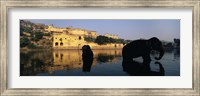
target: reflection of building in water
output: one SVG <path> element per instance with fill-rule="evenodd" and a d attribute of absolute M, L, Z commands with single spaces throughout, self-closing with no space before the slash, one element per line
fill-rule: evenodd
<path fill-rule="evenodd" d="M 64 65 L 68 67 L 68 69 L 81 68 L 83 64 L 82 62 L 82 58 L 81 56 L 82 54 L 81 50 L 55 50 L 53 53 L 54 61 L 54 65 Z"/>
<path fill-rule="evenodd" d="M 118 62 L 118 57 L 121 57 L 122 55 L 122 51 L 120 50 L 94 50 L 93 53 L 94 53 L 94 57 L 95 57 L 97 62 L 102 63 L 111 62 L 108 64 L 114 64 Z"/>
<path fill-rule="evenodd" d="M 39 73 L 43 73 L 48 72 L 49 74 L 53 74 L 55 72 L 53 71 L 64 70 L 69 70 L 78 69 L 82 69 L 83 65 L 82 56 L 82 51 L 80 50 L 56 50 L 52 51 L 33 51 L 27 52 L 29 51 L 24 52 L 20 52 L 20 74 L 21 76 L 36 75 Z M 121 55 L 121 50 L 93 50 L 94 56 L 92 67 L 96 66 L 96 64 L 101 62 L 103 63 L 110 62 L 106 64 L 113 64 L 117 62 L 118 62 L 118 57 L 122 56 Z"/>
<path fill-rule="evenodd" d="M 55 50 L 54 49 L 53 54 L 54 60 L 53 58 L 54 65 L 64 65 L 69 69 L 71 69 L 82 68 L 83 64 L 82 59 L 82 51 L 80 50 Z M 108 61 L 106 62 L 116 62 L 114 63 L 118 62 L 117 56 L 121 56 L 121 50 L 108 50 L 110 51 L 106 50 L 93 50 L 94 56 L 94 58 L 92 66 L 95 66 L 97 64 L 97 60 L 95 59 L 100 58 L 98 57 L 105 59 L 103 58 L 108 58 Z M 104 55 L 101 55 L 102 54 Z"/>
<path fill-rule="evenodd" d="M 117 56 L 121 56 L 122 55 L 122 51 L 120 50 L 93 50 L 94 55 L 97 56 L 99 54 L 110 55 Z"/>

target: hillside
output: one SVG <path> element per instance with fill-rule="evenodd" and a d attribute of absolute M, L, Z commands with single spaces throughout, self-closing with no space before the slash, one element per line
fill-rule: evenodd
<path fill-rule="evenodd" d="M 69 27 L 65 28 L 57 28 L 52 26 L 48 26 L 44 24 L 39 24 L 33 23 L 27 20 L 21 20 L 20 23 L 20 48 L 26 48 L 24 49 L 31 48 L 29 49 L 38 48 L 52 48 L 53 44 L 53 34 L 58 34 L 73 35 L 80 36 L 80 35 L 84 37 L 84 41 L 87 42 L 92 42 L 101 45 L 113 43 L 127 44 L 131 40 L 127 40 L 121 39 L 119 38 L 114 35 L 107 34 L 103 35 L 96 35 L 96 31 L 86 31 L 86 29 L 74 28 Z"/>
<path fill-rule="evenodd" d="M 23 20 L 21 20 L 20 23 L 20 47 L 23 48 L 51 48 L 52 46 L 51 47 L 52 43 L 52 34 L 47 32 L 46 33 L 44 29 L 49 26 L 47 26 L 43 24 L 36 24 L 29 21 Z"/>

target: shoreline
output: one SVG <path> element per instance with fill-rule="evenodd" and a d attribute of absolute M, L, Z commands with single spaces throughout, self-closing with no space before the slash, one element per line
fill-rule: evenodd
<path fill-rule="evenodd" d="M 20 51 L 48 51 L 46 50 L 50 51 L 51 49 L 51 51 L 58 50 L 80 50 L 82 49 L 78 49 L 66 48 L 45 48 L 47 49 L 43 48 L 40 48 L 36 49 L 38 48 L 34 49 L 26 49 L 20 48 Z M 91 49 L 94 50 L 122 50 L 122 48 L 93 48 L 95 49 Z"/>
<path fill-rule="evenodd" d="M 20 51 L 47 51 L 60 50 L 81 50 L 81 48 L 71 48 L 67 47 L 69 48 L 32 48 L 34 49 L 28 48 L 20 48 Z M 106 47 L 101 48 L 97 47 L 90 48 L 93 50 L 121 50 L 124 48 L 122 47 L 118 48 L 120 47 L 116 48 L 108 48 L 110 47 L 104 48 Z M 164 47 L 165 50 L 169 50 L 178 49 L 180 50 L 180 48 L 176 48 Z"/>

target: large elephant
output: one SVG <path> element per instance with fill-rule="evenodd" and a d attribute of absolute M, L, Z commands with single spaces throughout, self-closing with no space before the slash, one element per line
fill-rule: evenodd
<path fill-rule="evenodd" d="M 154 37 L 152 38 L 151 38 L 147 40 L 136 40 L 129 43 L 123 47 L 122 52 L 123 58 L 123 62 L 130 62 L 134 59 L 132 58 L 140 57 L 140 55 L 143 59 L 143 60 L 148 62 L 151 61 L 150 54 L 152 50 L 154 50 L 160 52 L 159 57 L 155 57 L 156 60 L 160 60 L 163 56 L 164 54 L 164 50 L 163 46 L 161 42 L 158 38 Z"/>

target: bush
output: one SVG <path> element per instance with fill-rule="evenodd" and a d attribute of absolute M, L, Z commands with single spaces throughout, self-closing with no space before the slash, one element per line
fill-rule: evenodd
<path fill-rule="evenodd" d="M 20 36 L 23 36 L 24 28 L 20 26 Z"/>
<path fill-rule="evenodd" d="M 44 36 L 50 36 L 50 33 L 44 33 Z"/>
<path fill-rule="evenodd" d="M 88 42 L 95 42 L 95 39 L 90 37 L 85 37 L 84 40 Z"/>
<path fill-rule="evenodd" d="M 103 36 L 99 35 L 101 36 L 97 36 L 97 39 L 96 37 L 95 43 L 100 44 L 100 45 L 103 44 L 109 43 L 108 40 L 109 42 L 108 37 Z"/>
<path fill-rule="evenodd" d="M 24 37 L 20 38 L 20 46 L 21 48 L 26 46 L 29 45 L 30 41 L 27 37 Z"/>
<path fill-rule="evenodd" d="M 28 46 L 28 48 L 32 49 L 37 48 L 36 45 L 35 45 L 32 43 L 31 42 Z"/>
<path fill-rule="evenodd" d="M 42 39 L 42 38 L 44 34 L 41 32 L 35 32 L 35 38 L 38 39 Z"/>
<path fill-rule="evenodd" d="M 33 38 L 32 36 L 31 41 L 38 41 L 40 40 L 34 37 Z"/>
<path fill-rule="evenodd" d="M 95 41 L 95 43 L 97 43 L 101 45 L 101 44 L 112 43 L 121 43 L 126 44 L 127 42 L 125 40 L 121 39 L 115 39 L 104 36 L 101 36 L 101 35 L 97 37 Z"/>
<path fill-rule="evenodd" d="M 31 34 L 32 38 L 31 37 L 31 41 L 39 41 L 41 38 L 42 40 L 42 38 L 44 34 L 41 32 L 35 32 Z"/>

